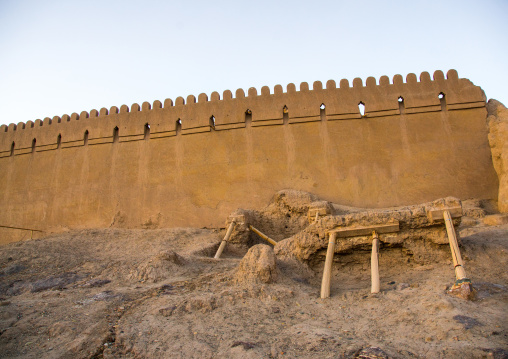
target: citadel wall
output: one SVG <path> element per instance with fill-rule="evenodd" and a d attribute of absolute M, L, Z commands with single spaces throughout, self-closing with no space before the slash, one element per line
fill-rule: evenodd
<path fill-rule="evenodd" d="M 255 89 L 224 92 L 222 97 L 215 91 L 209 100 L 206 94 L 169 100 L 95 110 L 0 127 L 0 225 L 57 231 L 67 228 L 121 227 L 142 228 L 192 226 L 197 227 L 221 227 L 228 214 L 239 207 L 256 209 L 265 206 L 275 191 L 290 188 L 312 192 L 329 201 L 360 207 L 383 207 L 419 203 L 446 196 L 465 198 L 497 198 L 498 182 L 493 166 L 487 136 L 485 98 L 483 91 L 468 80 L 459 78 L 456 71 L 450 70 L 446 76 L 437 70 L 432 79 L 428 73 L 408 75 L 405 82 L 401 76 L 366 79 L 365 85 L 357 78 L 350 87 L 348 80 L 341 80 L 339 86 L 333 81 L 313 83 L 312 91 L 307 83 L 302 83 L 298 92 L 294 84 L 289 84 L 285 93 L 279 84 L 272 93 L 264 86 L 259 95 Z M 0 232 L 0 242 L 18 240 L 25 235 L 18 231 L 5 229 Z M 361 101 L 365 106 L 365 114 L 361 116 L 358 105 Z"/>

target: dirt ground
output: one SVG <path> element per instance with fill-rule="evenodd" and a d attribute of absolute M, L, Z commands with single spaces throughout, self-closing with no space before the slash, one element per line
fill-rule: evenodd
<path fill-rule="evenodd" d="M 488 226 L 481 219 L 465 217 L 457 231 L 462 239 L 462 254 L 466 264 L 466 271 L 478 291 L 477 300 L 467 301 L 447 295 L 447 290 L 455 280 L 449 246 L 423 243 L 435 255 L 417 258 L 405 248 L 380 248 L 381 294 L 370 295 L 370 253 L 366 250 L 335 256 L 331 298 L 323 300 L 319 297 L 324 256 L 306 264 L 288 259 L 277 259 L 277 280 L 269 284 L 243 283 L 235 280 L 237 268 L 247 248 L 229 243 L 220 260 L 214 260 L 213 256 L 225 231 L 205 229 L 106 229 L 71 231 L 39 239 L 13 243 L 0 247 L 0 358 L 353 358 L 364 347 L 378 347 L 391 358 L 508 358 L 508 225 Z"/>

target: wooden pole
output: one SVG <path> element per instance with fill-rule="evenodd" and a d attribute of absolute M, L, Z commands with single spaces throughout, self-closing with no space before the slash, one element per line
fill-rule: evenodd
<path fill-rule="evenodd" d="M 444 218 L 448 236 L 451 250 L 454 267 L 455 271 L 456 279 L 459 280 L 466 278 L 466 274 L 463 267 L 463 263 L 458 245 L 456 234 L 453 224 L 452 219 L 450 212 L 447 210 L 443 212 Z"/>
<path fill-rule="evenodd" d="M 377 232 L 373 231 L 372 255 L 371 256 L 371 293 L 379 293 L 380 289 L 379 265 L 379 238 Z"/>
<path fill-rule="evenodd" d="M 249 225 L 249 229 L 251 230 L 263 239 L 267 241 L 271 244 L 275 246 L 277 243 L 277 242 L 267 236 L 255 228 L 253 226 Z"/>
<path fill-rule="evenodd" d="M 334 254 L 335 250 L 336 238 L 336 233 L 332 231 L 329 235 L 329 242 L 325 262 L 322 281 L 321 292 L 321 299 L 330 298 L 330 293 L 331 273 Z"/>
<path fill-rule="evenodd" d="M 214 259 L 219 259 L 226 245 L 226 244 L 230 237 L 234 227 L 236 223 L 234 219 L 233 219 L 230 224 L 226 234 L 219 247 L 214 257 Z"/>

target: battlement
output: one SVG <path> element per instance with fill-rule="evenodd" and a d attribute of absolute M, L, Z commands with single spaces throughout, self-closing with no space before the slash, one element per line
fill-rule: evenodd
<path fill-rule="evenodd" d="M 197 96 L 178 97 L 174 102 L 170 99 L 139 104 L 116 106 L 77 113 L 23 123 L 0 126 L 0 158 L 71 147 L 162 138 L 203 132 L 228 130 L 247 127 L 269 126 L 326 120 L 355 120 L 394 115 L 458 110 L 485 106 L 485 96 L 482 90 L 467 79 L 460 79 L 455 70 L 450 70 L 445 77 L 442 71 L 433 72 L 433 80 L 428 72 L 421 72 L 419 79 L 412 73 L 408 74 L 404 83 L 402 75 L 395 75 L 391 82 L 387 76 L 380 77 L 378 82 L 374 77 L 368 77 L 365 83 L 359 78 L 354 79 L 351 87 L 348 79 L 341 80 L 338 87 L 334 80 L 327 81 L 325 89 L 320 81 L 313 82 L 311 90 L 307 82 L 300 83 L 298 92 L 294 83 L 288 84 L 285 93 L 281 85 L 276 85 L 272 94 L 268 86 L 262 87 L 259 94 L 256 88 L 250 88 L 247 93 L 242 89 L 236 90 L 235 95 L 228 89 L 221 95 L 215 91 L 209 97 L 203 93 Z M 359 103 L 365 105 L 365 113 L 360 114 Z"/>

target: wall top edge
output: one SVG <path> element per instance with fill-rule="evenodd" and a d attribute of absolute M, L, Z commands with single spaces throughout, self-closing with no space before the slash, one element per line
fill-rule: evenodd
<path fill-rule="evenodd" d="M 4 133 L 42 126 L 47 126 L 53 123 L 71 122 L 76 120 L 108 116 L 117 114 L 149 111 L 172 108 L 186 107 L 198 104 L 213 103 L 217 104 L 222 102 L 270 96 L 275 97 L 283 95 L 300 94 L 310 94 L 335 90 L 344 91 L 354 91 L 379 93 L 384 88 L 396 88 L 404 86 L 409 87 L 416 95 L 421 88 L 443 84 L 448 84 L 447 88 L 452 87 L 460 92 L 461 87 L 469 91 L 473 88 L 480 89 L 467 79 L 460 79 L 456 70 L 450 69 L 445 75 L 440 69 L 434 72 L 432 78 L 429 72 L 422 72 L 419 77 L 413 73 L 406 74 L 405 82 L 402 75 L 398 74 L 394 75 L 391 82 L 389 76 L 381 76 L 378 81 L 375 77 L 368 77 L 365 82 L 360 78 L 354 78 L 351 85 L 348 79 L 340 80 L 338 86 L 334 80 L 328 80 L 325 85 L 320 81 L 313 82 L 311 90 L 308 82 L 301 82 L 298 91 L 294 83 L 288 83 L 285 93 L 281 85 L 275 85 L 272 93 L 268 86 L 263 86 L 259 91 L 253 87 L 249 88 L 246 94 L 243 89 L 237 89 L 234 94 L 229 90 L 225 90 L 221 97 L 218 92 L 212 92 L 209 98 L 204 92 L 197 96 L 189 95 L 185 98 L 177 97 L 174 102 L 170 99 L 166 99 L 162 102 L 156 99 L 153 103 L 144 102 L 140 105 L 134 102 L 130 107 L 125 104 L 119 107 L 113 106 L 109 108 L 93 109 L 89 112 L 83 111 L 79 113 L 65 114 L 61 116 L 48 117 L 31 121 L 15 123 L 0 126 L 0 137 Z M 456 99 L 454 103 L 461 103 L 460 99 Z"/>

